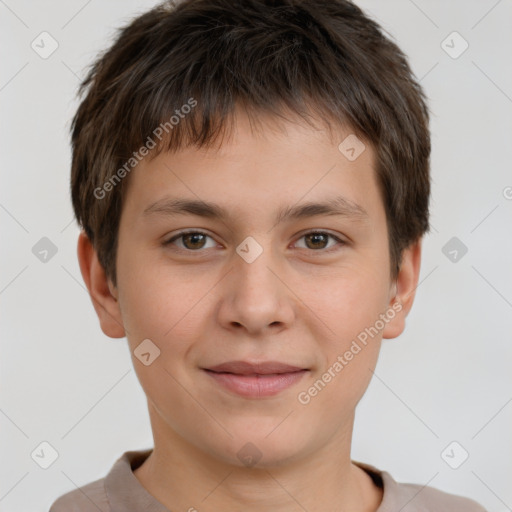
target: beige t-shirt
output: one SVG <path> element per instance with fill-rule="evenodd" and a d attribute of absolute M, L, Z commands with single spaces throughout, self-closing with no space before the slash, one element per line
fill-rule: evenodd
<path fill-rule="evenodd" d="M 133 474 L 133 470 L 140 466 L 153 450 L 149 449 L 140 451 L 127 451 L 117 460 L 106 477 L 92 482 L 80 488 L 71 491 L 58 498 L 52 505 L 49 512 L 170 512 L 147 491 Z M 377 512 L 486 512 L 484 508 L 471 499 L 446 493 L 434 488 L 413 484 L 397 483 L 386 471 L 381 471 L 370 465 L 353 461 L 368 473 L 376 485 L 383 488 L 383 498 Z"/>

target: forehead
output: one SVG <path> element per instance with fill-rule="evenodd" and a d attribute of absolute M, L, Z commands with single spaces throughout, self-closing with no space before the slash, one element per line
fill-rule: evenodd
<path fill-rule="evenodd" d="M 200 202 L 209 203 L 210 217 L 228 214 L 231 206 L 234 211 L 256 214 L 272 211 L 274 221 L 286 214 L 292 216 L 291 209 L 300 203 L 317 203 L 321 199 L 351 212 L 354 217 L 371 216 L 383 211 L 376 181 L 373 148 L 354 135 L 349 129 L 341 127 L 331 130 L 319 126 L 314 127 L 296 118 L 289 121 L 262 115 L 256 121 L 240 113 L 233 118 L 233 127 L 211 147 L 190 146 L 171 152 L 161 152 L 155 159 L 143 159 L 130 174 L 129 187 L 123 208 L 129 214 L 147 218 L 149 213 L 172 208 L 171 202 L 188 201 L 200 208 Z M 222 206 L 215 213 L 215 205 Z"/>

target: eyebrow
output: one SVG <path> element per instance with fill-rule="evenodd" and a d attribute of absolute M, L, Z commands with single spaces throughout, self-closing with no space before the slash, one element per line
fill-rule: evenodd
<path fill-rule="evenodd" d="M 336 216 L 341 216 L 356 220 L 364 220 L 369 218 L 367 211 L 361 206 L 342 196 L 338 196 L 321 202 L 308 202 L 293 206 L 282 207 L 277 213 L 274 225 L 291 220 L 297 220 L 321 215 Z M 143 212 L 143 218 L 155 215 L 168 216 L 184 215 L 188 214 L 225 221 L 230 217 L 228 211 L 218 204 L 201 200 L 166 197 L 149 205 Z"/>

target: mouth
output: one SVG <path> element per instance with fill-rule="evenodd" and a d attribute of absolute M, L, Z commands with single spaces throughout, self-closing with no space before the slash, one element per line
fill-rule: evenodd
<path fill-rule="evenodd" d="M 232 361 L 208 368 L 202 368 L 216 383 L 226 390 L 239 396 L 247 398 L 262 398 L 276 395 L 300 381 L 309 370 L 305 368 L 290 365 L 274 361 L 268 361 L 255 363 L 251 363 L 244 361 Z"/>

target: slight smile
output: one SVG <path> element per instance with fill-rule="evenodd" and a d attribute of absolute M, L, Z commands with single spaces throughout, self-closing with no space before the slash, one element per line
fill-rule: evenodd
<path fill-rule="evenodd" d="M 215 380 L 219 385 L 232 392 L 240 396 L 247 398 L 262 398 L 276 395 L 300 381 L 305 373 L 309 372 L 309 369 L 299 367 L 273 361 L 268 361 L 255 363 L 251 363 L 244 361 L 231 361 L 208 368 L 202 369 Z"/>

